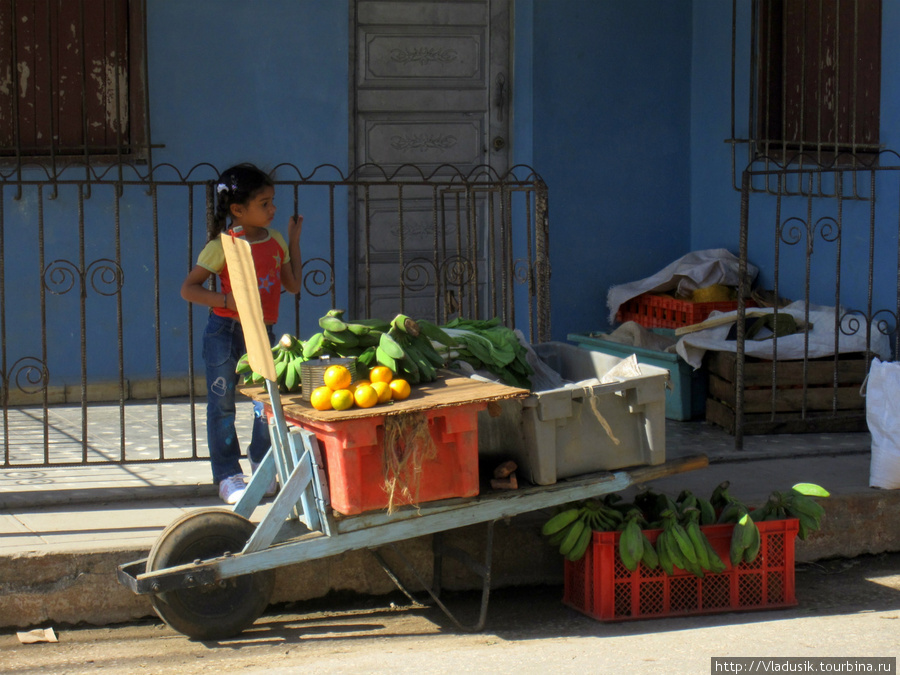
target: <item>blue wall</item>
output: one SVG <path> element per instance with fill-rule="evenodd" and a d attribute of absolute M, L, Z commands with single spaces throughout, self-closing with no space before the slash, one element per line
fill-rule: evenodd
<path fill-rule="evenodd" d="M 533 162 L 549 186 L 552 275 L 552 314 L 554 339 L 565 339 L 568 332 L 597 330 L 607 325 L 606 293 L 610 286 L 646 277 L 687 252 L 690 240 L 690 113 L 691 1 L 660 2 L 656 0 L 605 1 L 579 0 L 536 0 L 534 7 Z"/>
<path fill-rule="evenodd" d="M 723 246 L 737 253 L 740 198 L 732 185 L 730 110 L 731 3 L 721 0 L 515 0 L 513 162 L 532 165 L 548 183 L 550 198 L 553 338 L 564 341 L 568 332 L 606 329 L 608 287 L 648 276 L 690 250 Z M 231 164 L 250 160 L 266 169 L 289 162 L 306 175 L 322 163 L 348 170 L 348 6 L 344 0 L 268 0 L 262 4 L 231 0 L 148 0 L 149 79 L 152 131 L 157 179 L 182 173 L 203 162 L 190 177 L 204 180 Z M 128 377 L 153 376 L 156 361 L 146 348 L 151 343 L 155 308 L 151 231 L 155 223 L 161 232 L 159 325 L 165 352 L 176 355 L 163 363 L 164 374 L 186 373 L 187 306 L 179 297 L 179 286 L 205 238 L 205 222 L 183 223 L 185 193 L 165 196 L 155 207 L 147 197 L 134 196 L 120 215 L 120 236 L 126 270 L 124 321 Z M 20 271 L 39 269 L 34 243 L 38 202 L 36 188 L 28 188 L 19 202 L 5 192 L 6 283 Z M 77 260 L 78 198 L 61 187 L 59 199 L 45 203 L 45 264 L 56 259 Z M 117 365 L 106 360 L 115 327 L 107 297 L 90 291 L 87 300 L 91 379 L 114 378 Z M 889 147 L 898 147 L 900 109 L 900 44 L 884 39 L 881 140 Z M 47 296 L 47 310 L 56 350 L 76 355 L 80 345 L 79 303 L 72 293 Z M 115 257 L 111 201 L 85 201 L 86 261 Z M 40 309 L 33 301 L 13 307 L 8 299 L 7 313 L 16 320 L 6 342 L 10 361 L 34 350 L 34 337 L 41 324 Z M 324 199 L 299 204 L 306 218 L 302 249 L 306 259 L 325 253 L 328 215 Z M 900 25 L 900 2 L 885 2 L 884 36 Z M 77 358 L 51 363 L 51 371 L 78 381 Z M 281 224 L 294 210 L 290 194 L 276 194 Z M 203 325 L 206 309 L 194 308 L 194 331 Z M 764 246 L 752 251 L 763 265 L 771 254 Z M 201 218 L 204 195 L 194 195 L 197 217 Z M 335 222 L 347 222 L 342 202 Z M 278 175 L 290 178 L 294 168 L 283 167 Z M 344 284 L 347 271 L 338 269 L 337 278 Z M 195 335 L 195 358 L 199 359 L 199 336 Z M 346 250 L 340 249 L 336 260 L 346 261 Z M 897 287 L 888 277 L 879 287 Z"/>

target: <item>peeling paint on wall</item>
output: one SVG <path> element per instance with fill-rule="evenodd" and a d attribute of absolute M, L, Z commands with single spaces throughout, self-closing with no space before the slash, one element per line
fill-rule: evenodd
<path fill-rule="evenodd" d="M 18 77 L 19 77 L 20 96 L 23 98 L 27 97 L 28 83 L 31 73 L 27 62 L 22 61 L 17 64 Z"/>
<path fill-rule="evenodd" d="M 6 70 L 2 77 L 0 77 L 0 93 L 7 96 L 10 94 L 10 90 L 12 83 L 11 67 L 7 66 Z"/>
<path fill-rule="evenodd" d="M 128 128 L 128 81 L 126 69 L 117 63 L 115 52 L 111 52 L 108 60 L 104 61 L 97 59 L 92 62 L 91 78 L 96 82 L 98 86 L 96 95 L 98 104 L 102 106 L 105 112 L 105 119 L 107 127 L 114 133 L 123 132 Z M 100 122 L 96 121 L 91 126 L 100 126 Z"/>

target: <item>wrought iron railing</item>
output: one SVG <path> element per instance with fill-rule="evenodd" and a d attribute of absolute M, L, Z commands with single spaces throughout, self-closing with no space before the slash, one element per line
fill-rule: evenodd
<path fill-rule="evenodd" d="M 772 340 L 768 382 L 750 381 L 745 376 L 748 367 L 747 308 L 741 293 L 736 333 L 735 416 L 736 447 L 742 448 L 744 434 L 801 431 L 865 431 L 865 401 L 860 390 L 872 358 L 877 355 L 884 359 L 898 353 L 900 337 L 900 155 L 886 151 L 879 154 L 825 165 L 763 159 L 744 170 L 742 180 L 740 230 L 741 278 L 745 278 L 748 262 L 762 269 L 758 287 L 765 289 L 776 317 L 787 301 L 797 301 L 803 309 L 798 322 L 802 336 L 800 353 L 789 357 L 778 334 Z M 755 431 L 750 430 L 749 396 L 756 400 L 755 419 L 762 420 Z M 817 340 L 823 340 L 827 363 L 815 362 Z M 772 187 L 765 193 L 753 189 L 756 183 Z M 834 314 L 819 313 L 815 322 L 809 318 L 823 308 Z M 762 406 L 760 395 L 768 400 Z"/>
<path fill-rule="evenodd" d="M 142 174 L 139 167 L 119 165 L 102 168 L 79 166 L 49 173 L 39 167 L 17 165 L 0 176 L 0 355 L 3 468 L 193 460 L 206 455 L 202 414 L 195 413 L 205 388 L 198 381 L 199 341 L 206 309 L 187 305 L 179 296 L 180 285 L 206 241 L 218 168 L 200 163 L 185 173 L 163 163 Z M 442 322 L 455 316 L 498 317 L 536 342 L 550 337 L 547 186 L 532 169 L 520 165 L 502 176 L 484 167 L 465 173 L 447 165 L 427 173 L 411 165 L 389 172 L 369 164 L 346 174 L 332 165 L 319 166 L 307 175 L 287 162 L 272 169 L 280 210 L 306 215 L 302 246 L 304 269 L 301 293 L 283 300 L 279 329 L 303 336 L 330 307 L 342 306 L 355 318 L 397 311 Z M 155 419 L 132 419 L 134 400 L 155 402 Z M 131 424 L 152 425 L 154 429 L 137 434 Z"/>

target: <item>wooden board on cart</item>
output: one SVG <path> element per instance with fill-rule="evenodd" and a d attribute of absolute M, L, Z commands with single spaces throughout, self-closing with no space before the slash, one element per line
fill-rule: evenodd
<path fill-rule="evenodd" d="M 803 360 L 778 360 L 775 372 L 775 392 L 773 412 L 773 362 L 747 356 L 744 367 L 744 434 L 851 432 L 866 431 L 865 400 L 859 392 L 866 375 L 867 361 L 865 353 L 842 353 L 837 361 L 832 357 L 809 359 L 806 366 L 806 386 L 804 390 Z M 737 355 L 731 352 L 710 351 L 705 362 L 709 375 L 709 395 L 706 413 L 707 421 L 723 428 L 731 434 L 735 434 Z"/>
<path fill-rule="evenodd" d="M 467 404 L 479 401 L 487 402 L 526 397 L 530 394 L 529 390 L 466 377 L 449 370 L 441 370 L 434 382 L 422 383 L 413 387 L 408 399 L 377 405 L 371 408 L 353 408 L 342 411 L 318 411 L 307 401 L 302 400 L 299 394 L 282 394 L 281 401 L 286 418 L 316 422 L 329 422 L 399 414 Z M 252 399 L 269 404 L 269 398 L 265 388 L 261 386 L 244 386 L 240 391 Z"/>

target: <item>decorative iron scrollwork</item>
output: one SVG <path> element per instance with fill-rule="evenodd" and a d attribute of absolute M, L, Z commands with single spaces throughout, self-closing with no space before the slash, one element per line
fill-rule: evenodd
<path fill-rule="evenodd" d="M 92 289 L 99 294 L 106 296 L 113 296 L 120 292 L 124 282 L 124 273 L 121 267 L 114 260 L 102 258 L 95 261 L 88 266 L 86 273 L 86 277 L 90 279 Z"/>
<path fill-rule="evenodd" d="M 794 245 L 799 243 L 803 238 L 804 234 L 809 236 L 809 228 L 807 224 L 803 219 L 796 217 L 787 218 L 780 226 L 779 233 L 780 240 L 789 245 Z"/>
<path fill-rule="evenodd" d="M 91 263 L 83 273 L 78 266 L 67 260 L 55 260 L 47 265 L 42 276 L 44 287 L 51 293 L 58 295 L 63 295 L 74 289 L 77 279 L 82 293 L 86 290 L 85 280 L 89 278 L 91 288 L 100 295 L 113 296 L 120 292 L 124 282 L 124 273 L 120 265 L 111 259 L 101 258 Z"/>
<path fill-rule="evenodd" d="M 312 296 L 317 297 L 323 296 L 330 292 L 334 286 L 334 270 L 332 265 L 326 260 L 322 258 L 311 258 L 303 261 L 303 289 Z"/>
<path fill-rule="evenodd" d="M 27 394 L 35 394 L 45 389 L 49 382 L 49 373 L 45 363 L 36 357 L 28 356 L 18 359 L 12 366 L 9 374 L 2 373 L 2 377 L 4 389 L 8 392 L 10 381 L 15 382 L 16 388 L 20 391 Z"/>
<path fill-rule="evenodd" d="M 523 258 L 519 258 L 514 261 L 513 268 L 513 279 L 520 284 L 526 284 L 531 281 L 532 267 L 529 261 Z"/>
<path fill-rule="evenodd" d="M 419 291 L 423 290 L 433 283 L 436 277 L 436 270 L 433 261 L 421 257 L 411 260 L 403 266 L 401 281 L 403 287 L 411 291 Z"/>
<path fill-rule="evenodd" d="M 444 260 L 440 267 L 441 271 L 441 278 L 447 286 L 461 287 L 471 282 L 474 277 L 474 264 L 469 260 L 461 256 L 450 256 Z"/>
<path fill-rule="evenodd" d="M 864 327 L 870 327 L 885 336 L 890 336 L 896 331 L 900 321 L 896 312 L 888 309 L 877 310 L 870 318 L 861 310 L 847 310 L 840 318 L 839 328 L 841 333 L 848 336 L 857 335 Z"/>
<path fill-rule="evenodd" d="M 841 226 L 835 218 L 828 216 L 820 218 L 813 229 L 817 229 L 822 240 L 829 242 L 839 241 L 841 234 Z"/>

